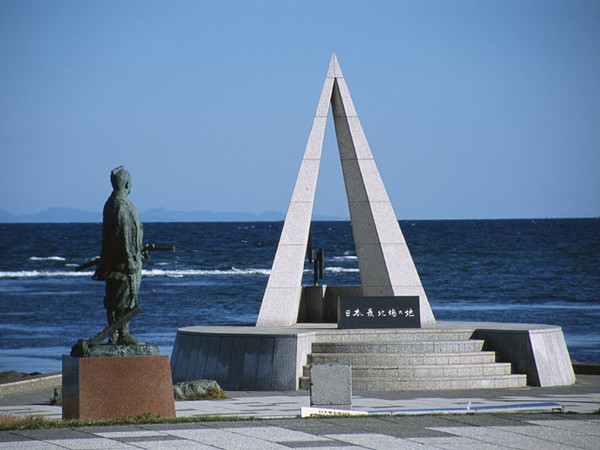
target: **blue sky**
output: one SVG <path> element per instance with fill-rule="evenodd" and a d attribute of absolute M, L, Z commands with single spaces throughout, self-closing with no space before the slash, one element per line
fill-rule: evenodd
<path fill-rule="evenodd" d="M 307 1 L 62 1 L 2 0 L 0 10 L 0 208 L 15 214 L 33 213 L 55 206 L 99 211 L 110 192 L 109 171 L 123 164 L 133 175 L 132 199 L 139 212 L 158 207 L 187 211 L 197 210 L 258 212 L 287 209 L 332 51 L 336 52 L 364 130 L 399 219 L 466 218 L 577 217 L 600 216 L 600 2 L 596 1 Z M 347 208 L 333 126 L 329 125 L 326 137 L 314 213 L 346 217 Z"/>

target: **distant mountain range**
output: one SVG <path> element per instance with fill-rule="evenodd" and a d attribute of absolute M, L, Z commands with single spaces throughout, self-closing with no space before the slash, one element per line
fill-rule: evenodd
<path fill-rule="evenodd" d="M 102 217 L 101 213 L 97 213 L 69 208 L 50 208 L 50 209 L 35 214 L 21 215 L 14 215 L 4 210 L 0 210 L 0 222 L 25 223 L 32 223 L 83 222 L 102 222 Z"/>
<path fill-rule="evenodd" d="M 142 222 L 243 222 L 266 221 L 282 221 L 286 217 L 283 213 L 275 211 L 268 211 L 258 214 L 239 212 L 185 211 L 174 211 L 163 208 L 156 208 L 139 214 Z M 93 212 L 70 208 L 63 208 L 55 207 L 35 214 L 21 215 L 14 215 L 4 210 L 0 210 L 0 223 L 72 223 L 87 222 L 98 223 L 102 221 L 102 212 Z M 325 221 L 330 220 L 350 220 L 346 218 L 316 215 L 312 219 Z"/>

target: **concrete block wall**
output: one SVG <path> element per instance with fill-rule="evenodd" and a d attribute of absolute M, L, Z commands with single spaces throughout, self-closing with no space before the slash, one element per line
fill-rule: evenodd
<path fill-rule="evenodd" d="M 189 327 L 191 328 L 178 330 L 171 359 L 173 382 L 177 382 L 201 379 L 209 379 L 217 381 L 222 388 L 228 390 L 277 391 L 297 390 L 298 376 L 296 369 L 299 348 L 307 345 L 297 335 L 291 334 L 276 335 L 247 333 L 204 333 L 200 330 L 191 331 L 190 329 L 211 327 Z"/>
<path fill-rule="evenodd" d="M 492 328 L 479 328 L 474 331 L 473 338 L 485 340 L 484 350 L 493 350 L 500 354 L 501 360 L 513 363 L 513 372 L 527 374 L 527 381 L 529 385 L 545 387 L 550 386 L 569 385 L 575 383 L 576 379 L 562 330 L 559 326 L 531 326 L 515 324 L 511 330 L 507 324 L 502 324 L 507 326 Z"/>

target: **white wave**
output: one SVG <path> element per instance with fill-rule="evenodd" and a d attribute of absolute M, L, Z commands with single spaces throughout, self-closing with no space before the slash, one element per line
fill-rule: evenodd
<path fill-rule="evenodd" d="M 142 276 L 147 277 L 163 277 L 176 278 L 206 276 L 246 276 L 257 275 L 270 276 L 271 269 L 253 268 L 239 269 L 235 267 L 227 269 L 142 269 Z M 80 272 L 72 271 L 42 271 L 32 270 L 30 271 L 0 271 L 0 279 L 14 278 L 12 279 L 33 278 L 79 277 L 91 277 L 94 271 L 84 271 Z M 337 267 L 326 267 L 324 271 L 330 273 L 359 273 L 359 268 Z M 311 269 L 305 269 L 303 273 L 312 273 Z"/>
<path fill-rule="evenodd" d="M 143 270 L 141 275 L 149 277 L 175 277 L 179 278 L 187 276 L 224 275 L 269 275 L 271 271 L 267 269 L 250 268 L 246 269 L 238 269 L 234 267 L 230 269 L 210 269 L 212 270 L 200 269 L 174 270 L 162 269 L 157 269 Z"/>
<path fill-rule="evenodd" d="M 334 267 L 327 267 L 323 270 L 325 270 L 325 272 L 338 273 L 355 273 L 359 272 L 359 268 L 354 268 Z"/>
<path fill-rule="evenodd" d="M 181 278 L 189 276 L 207 276 L 230 275 L 237 275 L 241 276 L 250 275 L 270 275 L 270 269 L 251 268 L 245 269 L 238 269 L 233 267 L 230 269 L 221 270 L 217 269 L 208 270 L 202 269 L 180 269 L 176 270 L 162 269 L 156 269 L 142 270 L 142 276 L 147 277 L 160 277 Z M 66 277 L 91 277 L 94 272 L 90 271 L 77 272 L 75 271 L 37 271 L 0 271 L 0 279 L 5 278 L 43 278 Z"/>
<path fill-rule="evenodd" d="M 86 272 L 64 271 L 37 271 L 0 271 L 0 279 L 5 278 L 41 278 L 64 277 L 74 277 L 91 276 L 94 272 Z"/>
<path fill-rule="evenodd" d="M 345 255 L 343 256 L 337 256 L 330 258 L 333 260 L 357 260 L 357 256 L 355 255 Z"/>
<path fill-rule="evenodd" d="M 33 256 L 29 258 L 29 260 L 34 261 L 64 261 L 67 260 L 63 257 L 57 256 L 41 257 L 35 256 Z"/>

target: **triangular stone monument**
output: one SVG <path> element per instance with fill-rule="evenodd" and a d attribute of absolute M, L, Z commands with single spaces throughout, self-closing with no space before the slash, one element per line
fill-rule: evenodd
<path fill-rule="evenodd" d="M 287 214 L 257 321 L 257 326 L 290 326 L 297 322 L 302 290 L 302 279 L 313 206 L 329 104 L 332 106 L 336 134 L 346 190 L 362 288 L 364 296 L 389 296 L 418 295 L 420 300 L 421 325 L 435 322 L 428 300 L 361 126 L 337 59 L 333 53 Z"/>

